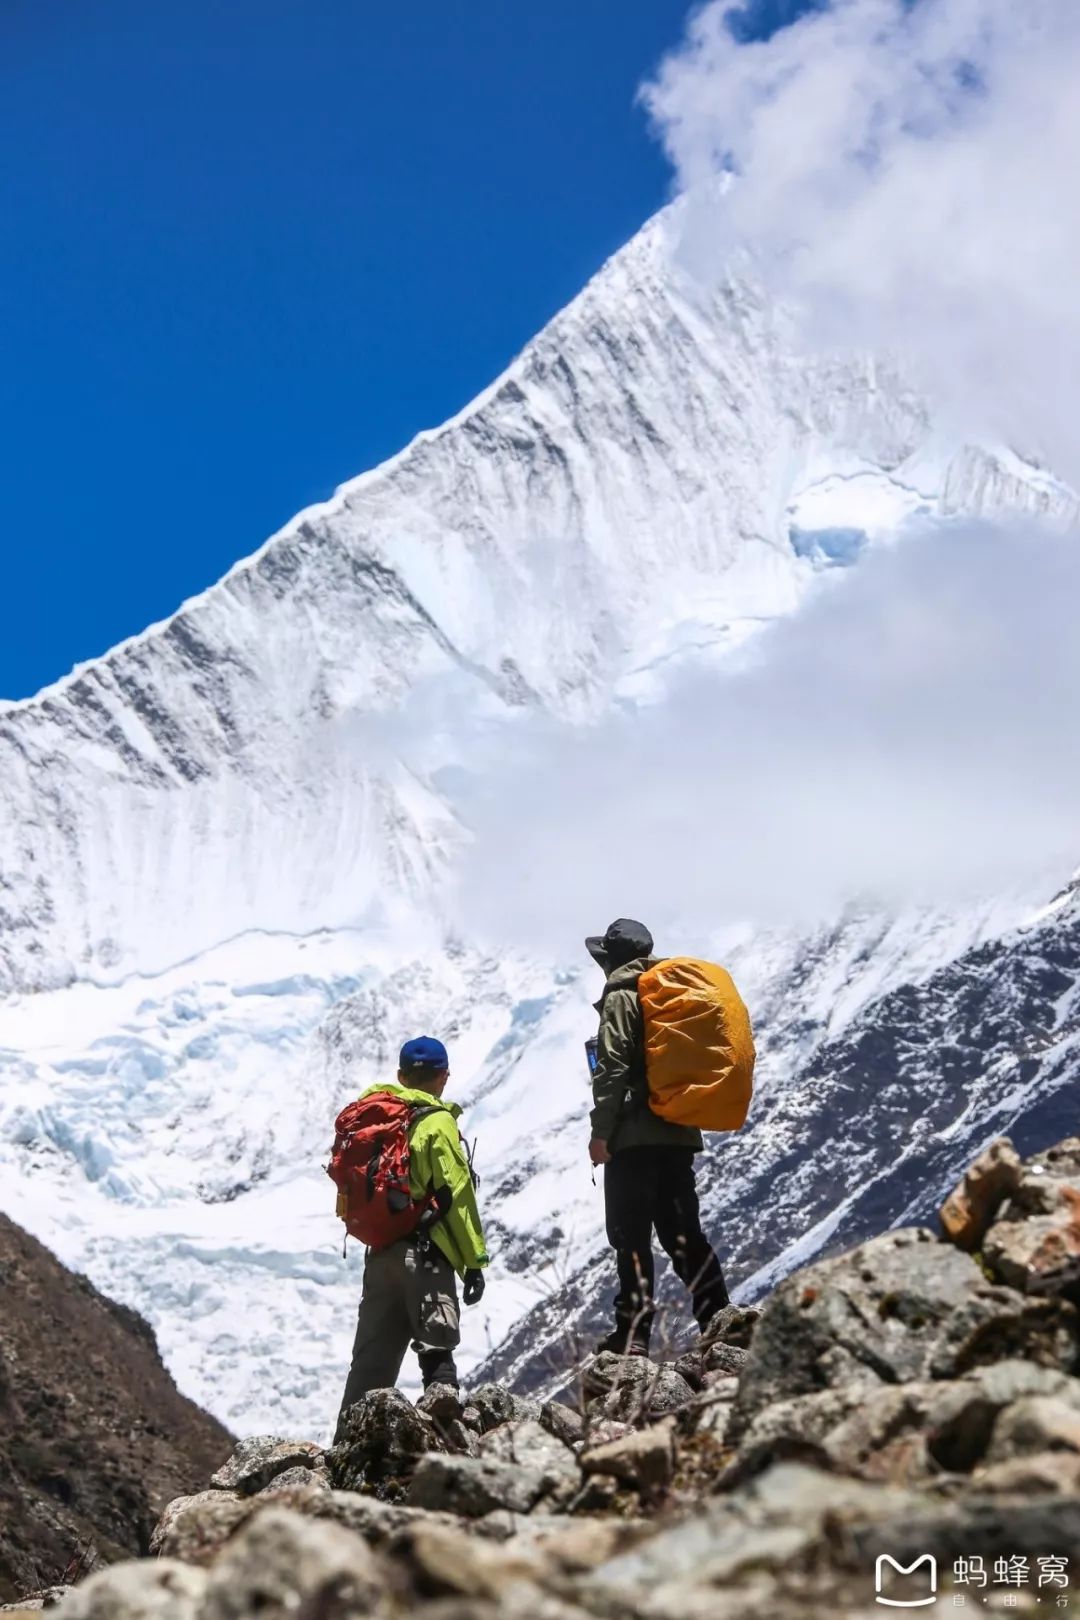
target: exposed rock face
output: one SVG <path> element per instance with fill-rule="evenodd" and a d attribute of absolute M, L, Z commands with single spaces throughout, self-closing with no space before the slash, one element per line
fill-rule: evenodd
<path fill-rule="evenodd" d="M 882 1554 L 907 1566 L 928 1553 L 938 1561 L 940 1597 L 949 1601 L 964 1560 L 980 1559 L 991 1576 L 1003 1551 L 1043 1574 L 1046 1595 L 1080 1555 L 1080 1389 L 1075 1306 L 1063 1296 L 1031 1294 L 987 1274 L 992 1236 L 1007 1226 L 1013 1248 L 1067 1205 L 1079 1143 L 1018 1166 L 1014 1192 L 985 1234 L 982 1262 L 921 1228 L 891 1232 L 791 1277 L 756 1313 L 732 1307 L 676 1362 L 599 1355 L 580 1371 L 581 1406 L 537 1405 L 494 1385 L 470 1395 L 433 1390 L 415 1407 L 395 1391 L 375 1391 L 355 1407 L 328 1467 L 363 1489 L 328 1489 L 318 1448 L 269 1436 L 243 1443 L 215 1477 L 224 1487 L 170 1503 L 154 1538 L 161 1562 L 128 1565 L 94 1576 L 62 1606 L 68 1620 L 276 1620 L 289 1617 L 458 1620 L 805 1620 L 808 1613 L 863 1620 L 875 1611 L 875 1565 Z M 912 1603 L 923 1596 L 917 1572 L 897 1579 L 887 1595 Z M 718 1352 L 730 1353 L 735 1372 L 707 1365 Z"/>
<path fill-rule="evenodd" d="M 69 1565 L 79 1568 L 144 1552 L 157 1519 L 171 1498 L 198 1488 L 229 1451 L 232 1441 L 226 1430 L 180 1394 L 162 1364 L 151 1329 L 137 1314 L 108 1300 L 83 1279 L 69 1272 L 41 1245 L 0 1214 L 0 1603 L 61 1581 Z"/>

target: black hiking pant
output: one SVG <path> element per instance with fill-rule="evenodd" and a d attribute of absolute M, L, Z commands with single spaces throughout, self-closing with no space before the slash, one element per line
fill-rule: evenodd
<path fill-rule="evenodd" d="M 690 1289 L 694 1315 L 702 1328 L 729 1299 L 721 1265 L 701 1227 L 692 1149 L 678 1146 L 636 1146 L 617 1151 L 605 1166 L 604 1185 L 607 1238 L 616 1253 L 619 1287 L 615 1301 L 616 1329 L 647 1345 L 654 1312 L 655 1270 L 652 1243 L 653 1228 L 679 1279 Z"/>

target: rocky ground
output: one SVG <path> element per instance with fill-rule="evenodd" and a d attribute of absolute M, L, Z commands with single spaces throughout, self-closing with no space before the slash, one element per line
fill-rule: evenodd
<path fill-rule="evenodd" d="M 895 1230 L 792 1276 L 758 1309 L 730 1306 L 691 1350 L 662 1362 L 603 1355 L 586 1364 L 563 1400 L 540 1402 L 491 1384 L 463 1394 L 435 1388 L 415 1406 L 396 1391 L 375 1391 L 353 1409 L 344 1442 L 326 1453 L 307 1441 L 268 1436 L 245 1440 L 201 1492 L 172 1501 L 154 1531 L 150 1557 L 97 1572 L 60 1600 L 61 1620 L 344 1620 L 411 1615 L 420 1620 L 787 1620 L 880 1615 L 875 1584 L 894 1601 L 937 1597 L 937 1608 L 1048 1614 L 1080 1603 L 1071 1582 L 1080 1560 L 1080 1137 L 1023 1162 L 1004 1140 L 983 1155 L 942 1210 L 942 1238 L 925 1229 Z"/>
<path fill-rule="evenodd" d="M 179 1393 L 161 1361 L 152 1330 L 141 1317 L 102 1296 L 85 1279 L 69 1272 L 38 1242 L 0 1214 L 0 1605 L 29 1590 L 52 1587 L 68 1575 L 146 1551 L 155 1524 L 167 1501 L 205 1477 L 235 1443 L 225 1429 Z"/>

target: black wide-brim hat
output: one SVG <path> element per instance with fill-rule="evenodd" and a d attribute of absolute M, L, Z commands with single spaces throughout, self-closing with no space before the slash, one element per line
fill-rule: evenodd
<path fill-rule="evenodd" d="M 650 931 L 643 923 L 632 919 L 620 918 L 610 924 L 603 936 L 587 936 L 584 942 L 589 953 L 601 967 L 631 961 L 640 956 L 647 956 L 652 953 L 654 941 Z"/>

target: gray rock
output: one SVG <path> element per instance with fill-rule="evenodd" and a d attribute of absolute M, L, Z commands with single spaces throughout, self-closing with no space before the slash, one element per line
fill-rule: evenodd
<path fill-rule="evenodd" d="M 768 1302 L 756 1329 L 736 1399 L 732 1433 L 740 1437 L 757 1415 L 778 1400 L 844 1386 L 863 1389 L 930 1378 L 952 1378 L 979 1365 L 1019 1355 L 1049 1366 L 1071 1365 L 1077 1350 L 1076 1312 L 1058 1302 L 1025 1300 L 1014 1291 L 990 1285 L 972 1258 L 951 1246 L 937 1243 L 928 1231 L 909 1230 L 889 1233 L 839 1257 L 812 1266 L 783 1282 Z"/>
<path fill-rule="evenodd" d="M 703 1388 L 706 1369 L 706 1353 L 699 1346 L 685 1352 L 674 1361 L 673 1366 L 675 1372 L 688 1384 L 692 1391 L 699 1392 Z"/>
<path fill-rule="evenodd" d="M 198 1620 L 247 1620 L 256 1613 L 262 1620 L 295 1620 L 300 1614 L 318 1616 L 320 1620 L 354 1620 L 373 1611 L 385 1586 L 385 1571 L 365 1541 L 334 1524 L 316 1521 L 272 1504 L 251 1518 L 220 1554 L 210 1574 Z"/>
<path fill-rule="evenodd" d="M 92 1576 L 68 1596 L 61 1610 L 64 1620 L 203 1620 L 202 1604 L 208 1580 L 206 1571 L 163 1558 L 157 1561 L 144 1560 L 117 1564 Z"/>
<path fill-rule="evenodd" d="M 545 1492 L 569 1481 L 576 1485 L 578 1478 L 578 1469 L 575 1456 L 571 1449 L 534 1418 L 506 1424 L 486 1434 L 480 1441 L 480 1455 L 523 1467 L 544 1476 Z"/>
<path fill-rule="evenodd" d="M 467 1411 L 475 1414 L 480 1427 L 480 1431 L 484 1433 L 505 1423 L 530 1419 L 540 1419 L 541 1403 L 531 1398 L 518 1396 L 499 1384 L 493 1383 L 479 1386 L 468 1394 L 466 1405 Z"/>
<path fill-rule="evenodd" d="M 744 1613 L 736 1604 L 729 1610 L 721 1607 L 721 1590 L 764 1568 L 774 1575 L 787 1568 L 798 1570 L 822 1548 L 827 1520 L 831 1533 L 841 1537 L 848 1523 L 917 1509 L 921 1499 L 880 1486 L 845 1480 L 794 1464 L 779 1464 L 734 1495 L 705 1501 L 691 1517 L 644 1540 L 638 1547 L 606 1563 L 582 1581 L 582 1589 L 601 1612 L 665 1616 L 683 1613 L 698 1616 Z"/>
<path fill-rule="evenodd" d="M 577 1410 L 557 1401 L 547 1401 L 541 1408 L 540 1421 L 547 1430 L 566 1445 L 576 1449 L 583 1441 L 585 1433 L 585 1420 L 583 1415 Z"/>
<path fill-rule="evenodd" d="M 748 1359 L 748 1351 L 740 1347 L 719 1342 L 709 1346 L 704 1352 L 703 1359 L 704 1379 L 711 1375 L 727 1376 L 739 1376 Z"/>
<path fill-rule="evenodd" d="M 658 1365 L 642 1357 L 624 1357 L 605 1352 L 596 1358 L 584 1371 L 589 1419 L 607 1418 L 622 1422 L 644 1423 L 685 1407 L 692 1402 L 695 1393 L 670 1363 Z"/>
<path fill-rule="evenodd" d="M 675 1457 L 675 1422 L 668 1418 L 647 1428 L 633 1431 L 620 1439 L 583 1451 L 581 1458 L 581 1468 L 585 1475 L 598 1474 L 609 1475 L 645 1493 L 655 1491 L 669 1484 L 674 1473 Z"/>
<path fill-rule="evenodd" d="M 879 1516 L 874 1522 L 847 1527 L 847 1553 L 854 1568 L 872 1568 L 877 1557 L 884 1553 L 903 1564 L 930 1553 L 942 1567 L 950 1567 L 958 1557 L 983 1557 L 989 1569 L 1003 1551 L 1032 1561 L 1044 1556 L 1066 1556 L 1073 1564 L 1080 1553 L 1080 1496 L 1001 1497 L 988 1495 L 971 1494 L 952 1500 Z"/>
<path fill-rule="evenodd" d="M 980 1493 L 1027 1497 L 1042 1494 L 1080 1495 L 1080 1456 L 1073 1453 L 1053 1451 L 1018 1457 L 980 1467 L 973 1478 L 973 1486 Z"/>
<path fill-rule="evenodd" d="M 760 1308 L 732 1304 L 719 1310 L 702 1334 L 700 1343 L 703 1350 L 721 1343 L 744 1349 L 749 1347 L 761 1315 Z"/>
<path fill-rule="evenodd" d="M 312 1442 L 290 1440 L 272 1436 L 258 1436 L 242 1440 L 228 1461 L 211 1478 L 210 1484 L 213 1489 L 236 1491 L 243 1495 L 255 1494 L 283 1471 L 299 1467 L 316 1468 L 326 1459 L 323 1450 Z"/>
<path fill-rule="evenodd" d="M 461 1522 L 449 1514 L 434 1513 L 362 1493 L 336 1490 L 327 1494 L 308 1497 L 296 1507 L 304 1516 L 331 1523 L 361 1537 L 373 1548 L 381 1548 L 392 1542 L 398 1535 L 420 1523 L 437 1523 L 461 1530 Z"/>
<path fill-rule="evenodd" d="M 1080 1410 L 1066 1401 L 1050 1396 L 1031 1395 L 1021 1398 L 1004 1409 L 997 1418 L 987 1453 L 988 1463 L 1004 1462 L 1014 1458 L 1049 1452 L 1064 1451 L 1080 1453 Z"/>
<path fill-rule="evenodd" d="M 410 1506 L 459 1514 L 465 1518 L 477 1518 L 499 1509 L 528 1513 L 550 1486 L 550 1478 L 544 1471 L 489 1457 L 473 1458 L 431 1454 L 421 1460 L 412 1478 L 407 1499 Z"/>
<path fill-rule="evenodd" d="M 330 1453 L 328 1458 L 331 1483 L 337 1489 L 354 1490 L 375 1487 L 404 1487 L 419 1457 L 429 1452 L 445 1449 L 445 1443 L 433 1418 L 415 1406 L 395 1388 L 370 1391 L 346 1413 L 343 1437 Z"/>
<path fill-rule="evenodd" d="M 328 1471 L 322 1467 L 312 1469 L 302 1468 L 290 1468 L 275 1477 L 256 1494 L 261 1499 L 297 1491 L 329 1492 L 331 1487 Z"/>
<path fill-rule="evenodd" d="M 425 1413 L 438 1424 L 445 1425 L 461 1420 L 465 1410 L 459 1390 L 453 1386 L 442 1384 L 435 1384 L 426 1389 L 416 1403 L 417 1409 Z"/>
<path fill-rule="evenodd" d="M 175 1499 L 166 1507 L 151 1537 L 149 1550 L 154 1555 L 193 1564 L 206 1564 L 256 1506 L 256 1499 L 242 1497 L 234 1491 L 210 1490 Z"/>

